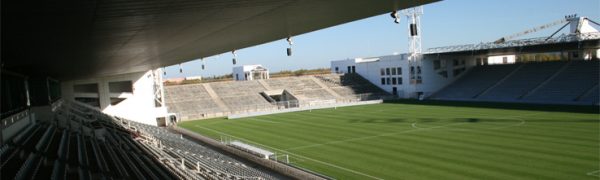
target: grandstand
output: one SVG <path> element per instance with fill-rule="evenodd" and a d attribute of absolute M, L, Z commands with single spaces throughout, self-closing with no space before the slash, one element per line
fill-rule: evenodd
<path fill-rule="evenodd" d="M 3 144 L 0 148 L 2 179 L 22 179 L 28 177 L 38 179 L 51 177 L 53 179 L 171 179 L 274 179 L 278 176 L 259 170 L 219 152 L 186 139 L 165 129 L 119 118 L 108 116 L 96 110 L 78 102 L 60 101 L 55 108 L 57 117 L 53 120 L 32 122 L 12 140 Z"/>
<path fill-rule="evenodd" d="M 419 17 L 423 8 L 410 8 L 439 0 L 400 1 L 344 0 L 313 1 L 241 0 L 215 1 L 70 1 L 41 4 L 31 1 L 5 0 L 3 4 L 2 33 L 0 152 L 0 179 L 300 179 L 442 179 L 541 179 L 580 179 L 600 177 L 598 150 L 598 106 L 600 102 L 600 34 L 589 18 L 571 15 L 557 21 L 571 28 L 568 34 L 553 37 L 513 40 L 514 36 L 506 36 L 495 42 L 434 48 L 421 52 Z M 331 74 L 286 77 L 248 81 L 229 81 L 170 86 L 164 86 L 165 66 L 180 64 L 192 60 L 232 52 L 234 65 L 237 50 L 280 39 L 288 40 L 287 54 L 291 55 L 292 36 L 298 35 L 388 12 L 398 24 L 402 13 L 409 18 L 409 53 L 376 57 L 348 59 L 331 62 Z M 237 114 L 236 120 L 220 118 Z M 539 56 L 552 56 L 547 59 L 535 59 Z M 354 106 L 369 103 L 377 105 Z"/>
<path fill-rule="evenodd" d="M 600 61 L 558 61 L 556 62 L 543 62 L 521 63 L 506 65 L 497 65 L 479 66 L 474 68 L 460 79 L 433 95 L 430 99 L 443 100 L 489 101 L 504 102 L 517 102 L 528 103 L 561 104 L 598 105 L 598 90 Z"/>
<path fill-rule="evenodd" d="M 289 103 L 296 104 L 301 107 L 313 105 L 319 105 L 320 103 L 345 102 L 380 99 L 390 97 L 389 93 L 382 90 L 372 84 L 357 74 L 329 74 L 323 75 L 273 78 L 265 80 L 255 81 L 235 81 L 219 82 L 199 84 L 166 86 L 165 89 L 166 103 L 169 108 L 169 112 L 174 112 L 183 120 L 191 120 L 223 116 L 245 112 L 264 111 L 276 111 L 282 108 L 288 107 Z M 260 94 L 268 91 L 288 92 L 291 100 L 285 102 L 275 101 Z"/>

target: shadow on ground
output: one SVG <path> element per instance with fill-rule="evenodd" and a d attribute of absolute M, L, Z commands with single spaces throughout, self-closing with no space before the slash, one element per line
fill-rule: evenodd
<path fill-rule="evenodd" d="M 572 105 L 555 105 L 535 104 L 513 103 L 486 102 L 476 102 L 454 101 L 428 100 L 418 101 L 420 100 L 404 99 L 399 100 L 392 100 L 384 101 L 384 103 L 399 104 L 429 105 L 441 106 L 462 107 L 485 108 L 520 110 L 542 111 L 561 112 L 587 113 L 591 114 L 600 114 L 600 106 L 594 106 Z"/>

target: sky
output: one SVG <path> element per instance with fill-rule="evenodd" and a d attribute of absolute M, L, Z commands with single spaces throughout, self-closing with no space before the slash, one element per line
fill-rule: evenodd
<path fill-rule="evenodd" d="M 423 6 L 424 15 L 421 16 L 422 49 L 452 45 L 473 44 L 484 42 L 491 42 L 505 36 L 523 31 L 564 18 L 565 15 L 575 14 L 588 17 L 596 22 L 600 22 L 600 0 L 445 0 Z M 395 24 L 387 12 L 381 15 L 363 19 L 292 37 L 294 43 L 292 47 L 293 55 L 289 58 L 286 53 L 288 43 L 284 39 L 237 50 L 237 66 L 245 64 L 261 64 L 272 72 L 288 70 L 323 68 L 329 68 L 331 61 L 362 57 L 368 57 L 390 55 L 396 53 L 406 53 L 408 49 L 407 21 L 404 17 L 399 24 Z M 231 53 L 225 53 L 204 59 L 205 69 L 201 69 L 202 62 L 198 59 L 181 64 L 184 73 L 179 73 L 179 65 L 166 67 L 167 74 L 164 78 L 171 78 L 197 76 L 209 77 L 230 74 L 233 66 Z M 547 37 L 561 27 L 555 27 L 518 38 Z"/>

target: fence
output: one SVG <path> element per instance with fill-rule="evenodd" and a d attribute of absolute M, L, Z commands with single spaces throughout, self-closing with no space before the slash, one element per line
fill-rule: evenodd
<path fill-rule="evenodd" d="M 227 112 L 205 113 L 194 115 L 181 116 L 183 115 L 177 113 L 178 119 L 187 120 L 191 120 L 212 118 L 228 116 L 229 117 L 235 117 L 239 115 L 250 114 L 265 114 L 265 112 L 275 113 L 292 112 L 288 109 L 296 109 L 301 108 L 305 110 L 339 106 L 350 105 L 356 105 L 361 104 L 357 102 L 377 100 L 384 100 L 395 99 L 398 97 L 391 95 L 384 95 L 369 93 L 365 93 L 363 94 L 357 94 L 334 99 L 305 99 L 301 101 L 297 100 L 285 101 L 270 103 L 247 105 L 242 105 L 230 106 L 231 110 Z"/>

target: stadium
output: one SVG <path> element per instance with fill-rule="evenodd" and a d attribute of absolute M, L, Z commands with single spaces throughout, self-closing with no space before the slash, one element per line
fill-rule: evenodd
<path fill-rule="evenodd" d="M 309 0 L 137 1 L 29 2 L 10 0 L 2 3 L 2 29 L 0 175 L 2 179 L 599 179 L 600 172 L 600 25 L 596 19 L 575 14 L 557 17 L 555 21 L 502 37 L 494 41 L 422 49 L 423 9 L 442 1 L 434 0 L 403 1 L 397 0 L 313 1 Z M 407 29 L 408 43 L 406 53 L 330 60 L 328 68 L 288 73 L 271 73 L 269 67 L 257 64 L 238 64 L 239 50 L 281 39 L 290 44 L 284 54 L 292 57 L 294 38 L 303 34 L 388 13 L 389 23 L 399 24 Z M 166 67 L 182 63 L 230 52 L 233 58 L 221 63 L 233 64 L 232 73 L 222 78 L 191 77 L 173 82 L 166 79 Z M 533 34 L 544 30 L 553 32 L 529 38 Z"/>

